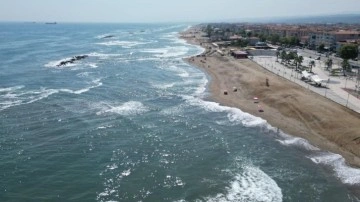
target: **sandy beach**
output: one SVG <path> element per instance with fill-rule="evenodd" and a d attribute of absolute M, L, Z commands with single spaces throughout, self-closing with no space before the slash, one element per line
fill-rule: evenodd
<path fill-rule="evenodd" d="M 265 119 L 270 124 L 288 134 L 306 139 L 313 145 L 318 147 L 323 150 L 328 151 L 342 155 L 351 166 L 360 167 L 360 114 L 353 111 L 328 99 L 268 71 L 256 63 L 249 59 L 235 59 L 229 55 L 222 56 L 219 54 L 215 53 L 199 57 L 194 56 L 185 60 L 191 64 L 204 70 L 211 78 L 209 86 L 211 94 L 210 99 L 223 105 L 239 108 L 243 111 Z M 201 33 L 190 30 L 181 34 L 188 43 L 200 45 Z M 259 103 L 254 103 L 254 97 L 258 98 Z M 201 45 L 206 49 L 206 45 L 203 42 Z M 265 85 L 268 78 L 269 86 Z M 223 93 L 227 90 L 227 96 Z M 264 112 L 259 112 L 260 108 Z M 236 92 L 232 89 L 236 88 Z"/>

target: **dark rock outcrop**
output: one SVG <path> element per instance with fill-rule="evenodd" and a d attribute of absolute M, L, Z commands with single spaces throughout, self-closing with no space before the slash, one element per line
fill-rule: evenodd
<path fill-rule="evenodd" d="M 57 65 L 58 67 L 61 66 L 65 66 L 65 65 L 74 63 L 76 61 L 84 59 L 88 57 L 88 55 L 78 55 L 80 56 L 75 56 L 70 59 L 62 61 Z"/>
<path fill-rule="evenodd" d="M 113 35 L 107 35 L 103 37 L 101 38 L 103 39 L 112 38 L 116 36 Z"/>

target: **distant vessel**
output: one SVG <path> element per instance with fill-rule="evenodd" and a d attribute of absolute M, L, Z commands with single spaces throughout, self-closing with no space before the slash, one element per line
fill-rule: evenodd
<path fill-rule="evenodd" d="M 53 25 L 57 24 L 57 22 L 46 22 L 45 24 Z"/>

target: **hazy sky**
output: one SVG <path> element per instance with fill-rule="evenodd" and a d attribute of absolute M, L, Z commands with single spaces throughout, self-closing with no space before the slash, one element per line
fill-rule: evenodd
<path fill-rule="evenodd" d="M 246 18 L 296 16 L 303 16 L 324 14 L 347 13 L 360 13 L 360 0 L 175 0 L 72 0 L 0 0 L 0 21 L 46 21 L 69 22 L 180 22 L 203 22 Z"/>

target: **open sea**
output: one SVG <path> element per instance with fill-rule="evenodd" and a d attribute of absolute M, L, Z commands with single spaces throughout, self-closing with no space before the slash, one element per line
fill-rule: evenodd
<path fill-rule="evenodd" d="M 184 62 L 182 58 L 198 54 L 204 51 L 199 47 L 190 45 L 178 38 L 178 33 L 188 28 L 188 24 L 84 24 L 0 23 L 0 201 L 99 201 L 174 201 L 179 202 L 196 201 L 239 201 L 243 202 L 318 201 L 335 202 L 358 201 L 360 185 L 360 170 L 348 167 L 340 155 L 322 151 L 302 139 L 282 133 L 262 119 L 233 108 L 222 106 L 210 100 L 207 86 L 210 79 L 206 73 Z M 70 63 L 71 57 L 87 55 Z"/>

